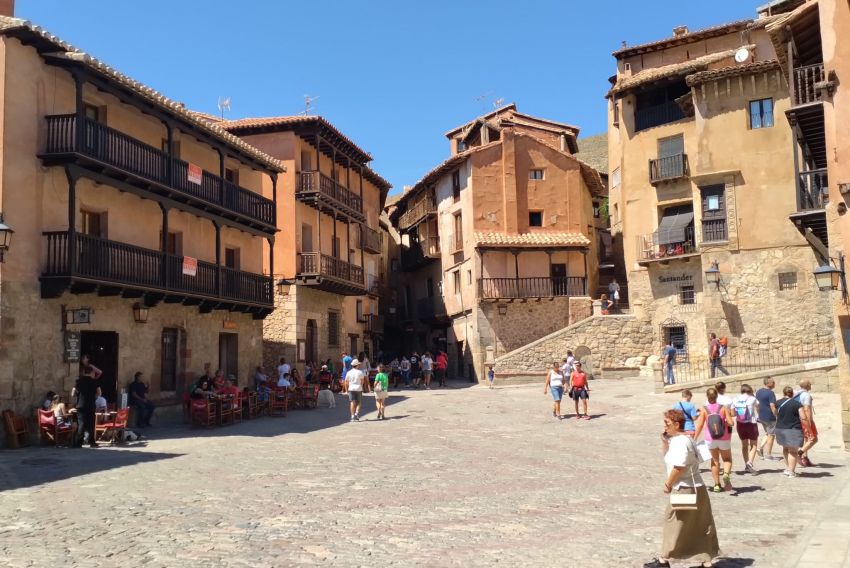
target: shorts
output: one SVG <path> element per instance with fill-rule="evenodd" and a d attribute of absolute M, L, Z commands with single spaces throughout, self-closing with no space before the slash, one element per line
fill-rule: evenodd
<path fill-rule="evenodd" d="M 423 371 L 423 376 L 426 377 L 426 378 L 431 376 L 432 375 L 432 371 L 428 370 L 424 370 L 426 371 Z"/>
<path fill-rule="evenodd" d="M 774 433 L 776 426 L 776 420 L 771 421 L 767 421 L 759 420 L 759 424 L 761 424 L 765 435 L 770 436 L 774 435 Z"/>
<path fill-rule="evenodd" d="M 563 387 L 555 386 L 550 386 L 550 391 L 554 401 L 557 402 L 561 401 L 562 397 L 563 397 L 564 391 Z"/>
<path fill-rule="evenodd" d="M 808 423 L 804 422 L 802 425 L 805 438 L 809 439 L 810 438 L 817 438 L 818 432 L 815 422 Z"/>
<path fill-rule="evenodd" d="M 361 403 L 362 401 L 362 391 L 350 391 L 349 389 L 348 394 L 349 400 L 350 402 L 354 402 Z"/>
<path fill-rule="evenodd" d="M 776 442 L 784 448 L 791 448 L 798 449 L 802 447 L 804 442 L 802 430 L 794 429 L 777 429 L 775 431 Z"/>
<path fill-rule="evenodd" d="M 747 440 L 758 441 L 758 425 L 755 423 L 746 423 L 738 422 L 736 425 L 738 435 L 741 440 Z"/>
<path fill-rule="evenodd" d="M 570 398 L 576 401 L 582 399 L 586 400 L 589 399 L 589 392 L 585 389 L 581 388 L 576 390 L 575 388 L 570 390 Z"/>
<path fill-rule="evenodd" d="M 713 440 L 706 443 L 709 449 L 727 450 L 731 450 L 731 440 L 727 439 L 728 440 Z"/>
<path fill-rule="evenodd" d="M 386 390 L 383 390 L 379 391 L 375 391 L 375 396 L 376 400 L 386 400 L 388 396 L 388 392 Z"/>

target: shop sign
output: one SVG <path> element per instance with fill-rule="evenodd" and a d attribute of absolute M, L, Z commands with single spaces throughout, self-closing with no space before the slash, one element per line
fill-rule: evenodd
<path fill-rule="evenodd" d="M 659 276 L 658 279 L 660 283 L 690 282 L 694 281 L 693 280 L 693 275 L 682 274 L 678 276 Z"/>
<path fill-rule="evenodd" d="M 80 332 L 72 331 L 66 331 L 64 335 L 64 360 L 67 362 L 79 362 L 81 355 L 81 336 Z"/>
<path fill-rule="evenodd" d="M 194 184 L 201 185 L 202 183 L 202 168 L 199 166 L 188 162 L 187 173 L 187 178 L 189 182 Z"/>
<path fill-rule="evenodd" d="M 237 322 L 232 320 L 224 320 L 223 323 L 223 329 L 232 330 L 238 330 L 239 326 Z"/>
<path fill-rule="evenodd" d="M 182 274 L 193 277 L 196 276 L 197 270 L 197 259 L 192 257 L 188 257 L 184 256 L 183 259 Z"/>

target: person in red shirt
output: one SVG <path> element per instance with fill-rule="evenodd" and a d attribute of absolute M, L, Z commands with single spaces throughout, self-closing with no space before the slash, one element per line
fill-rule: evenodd
<path fill-rule="evenodd" d="M 589 388 L 587 375 L 582 369 L 582 364 L 579 360 L 574 363 L 574 369 L 570 376 L 569 383 L 569 396 L 574 400 L 576 416 L 576 420 L 582 417 L 579 413 L 579 399 L 583 402 L 584 419 L 589 420 L 588 410 Z"/>
<path fill-rule="evenodd" d="M 240 391 L 237 385 L 238 381 L 236 377 L 232 374 L 228 376 L 227 383 L 221 387 L 216 390 L 217 394 L 224 395 L 240 396 Z"/>
<path fill-rule="evenodd" d="M 435 367 L 438 381 L 441 387 L 445 386 L 446 382 L 446 376 L 447 366 L 448 362 L 446 353 L 439 351 L 436 357 L 435 363 Z"/>

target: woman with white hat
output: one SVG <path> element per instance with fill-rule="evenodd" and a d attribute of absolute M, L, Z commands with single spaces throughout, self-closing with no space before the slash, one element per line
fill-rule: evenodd
<path fill-rule="evenodd" d="M 350 403 L 351 422 L 358 421 L 362 402 L 363 391 L 368 392 L 369 384 L 364 373 L 359 368 L 361 362 L 357 359 L 352 359 L 351 364 L 352 368 L 346 373 L 344 382 L 345 384 L 345 389 L 348 394 Z"/>

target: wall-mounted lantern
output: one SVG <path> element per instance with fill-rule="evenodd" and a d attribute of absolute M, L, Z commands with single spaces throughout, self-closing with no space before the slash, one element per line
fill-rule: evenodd
<path fill-rule="evenodd" d="M 141 303 L 136 302 L 133 306 L 133 310 L 134 320 L 137 323 L 147 323 L 149 314 L 149 308 Z"/>
<path fill-rule="evenodd" d="M 0 213 L 0 262 L 3 262 L 4 258 L 4 253 L 9 250 L 12 237 L 14 231 L 4 222 L 2 213 Z"/>
<path fill-rule="evenodd" d="M 710 284 L 714 284 L 719 289 L 721 277 L 720 279 L 719 261 L 715 260 L 711 263 L 709 268 L 705 270 L 706 281 Z"/>

